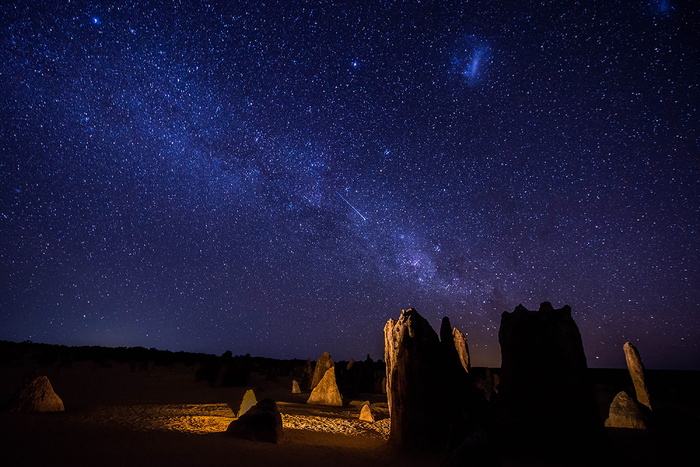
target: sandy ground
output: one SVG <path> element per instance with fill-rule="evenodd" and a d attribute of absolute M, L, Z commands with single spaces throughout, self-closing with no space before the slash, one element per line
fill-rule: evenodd
<path fill-rule="evenodd" d="M 7 400 L 23 381 L 35 374 L 46 374 L 66 406 L 66 412 L 47 414 L 0 414 L 0 466 L 135 466 L 158 465 L 177 466 L 220 465 L 243 466 L 347 466 L 440 465 L 437 456 L 404 455 L 391 450 L 386 443 L 390 423 L 384 396 L 374 394 L 356 399 L 371 401 L 377 422 L 369 423 L 358 420 L 360 407 L 347 399 L 343 408 L 305 405 L 308 394 L 291 395 L 291 378 L 280 378 L 275 382 L 254 374 L 250 386 L 241 388 L 214 388 L 205 383 L 195 383 L 193 371 L 183 366 L 132 372 L 125 364 L 103 369 L 87 362 L 68 367 L 33 370 L 23 367 L 0 368 L 0 400 Z M 285 437 L 280 444 L 258 443 L 234 439 L 223 433 L 235 416 L 247 387 L 254 389 L 258 400 L 268 396 L 276 400 L 283 417 Z"/>
<path fill-rule="evenodd" d="M 39 368 L 26 365 L 0 368 L 0 401 L 6 401 L 21 384 L 29 378 L 43 374 L 47 375 L 66 406 L 66 412 L 47 414 L 18 414 L 0 413 L 0 466 L 210 466 L 363 466 L 439 466 L 442 460 L 440 456 L 399 453 L 389 448 L 386 442 L 390 424 L 385 395 L 365 394 L 339 408 L 305 405 L 308 394 L 291 395 L 291 377 L 271 381 L 254 374 L 249 387 L 219 388 L 195 382 L 193 370 L 184 366 L 156 367 L 149 370 L 131 371 L 128 365 L 116 364 L 107 369 L 85 361 L 66 368 Z M 630 466 L 676 465 L 685 450 L 690 451 L 697 438 L 683 426 L 662 433 L 631 430 L 609 430 L 610 435 Z M 280 444 L 258 443 L 234 439 L 223 433 L 239 407 L 243 395 L 247 388 L 253 388 L 258 400 L 267 397 L 275 399 L 283 416 L 285 438 Z M 358 420 L 362 400 L 370 401 L 377 421 L 370 423 Z M 540 462 L 506 459 L 503 466 L 544 465 Z M 696 411 L 688 420 L 690 426 L 699 420 Z M 548 465 L 578 465 L 553 463 Z"/>

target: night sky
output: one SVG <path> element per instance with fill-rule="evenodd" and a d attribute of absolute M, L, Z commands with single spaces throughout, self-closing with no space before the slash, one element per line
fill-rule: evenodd
<path fill-rule="evenodd" d="M 700 257 L 698 243 L 700 176 L 698 133 L 700 17 L 696 2 L 595 0 L 574 2 L 416 1 L 3 1 L 0 12 L 0 339 L 75 345 L 138 346 L 175 350 L 305 359 L 329 351 L 335 360 L 383 358 L 383 325 L 413 306 L 437 328 L 444 315 L 467 335 L 474 365 L 500 366 L 498 331 L 501 313 L 522 305 L 536 310 L 543 301 L 572 306 L 590 367 L 624 367 L 623 342 L 635 342 L 647 367 L 700 369 Z"/>

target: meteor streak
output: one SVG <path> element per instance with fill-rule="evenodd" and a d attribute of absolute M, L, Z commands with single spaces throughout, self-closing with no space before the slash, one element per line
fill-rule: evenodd
<path fill-rule="evenodd" d="M 344 201 L 365 221 L 368 219 L 360 213 L 349 201 L 338 192 L 336 190 L 336 194 Z"/>

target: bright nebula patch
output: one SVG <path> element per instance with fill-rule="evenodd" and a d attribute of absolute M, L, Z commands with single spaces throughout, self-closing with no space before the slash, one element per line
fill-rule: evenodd
<path fill-rule="evenodd" d="M 487 66 L 491 58 L 490 47 L 489 45 L 475 36 L 470 35 L 459 40 L 456 45 L 452 57 L 452 72 L 459 75 L 464 82 L 470 86 L 475 86 L 480 84 L 484 81 L 487 70 Z"/>

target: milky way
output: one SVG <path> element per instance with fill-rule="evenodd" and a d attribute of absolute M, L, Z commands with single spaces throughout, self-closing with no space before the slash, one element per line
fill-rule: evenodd
<path fill-rule="evenodd" d="M 497 332 L 501 314 L 521 303 L 532 310 L 544 301 L 572 307 L 591 366 L 624 367 L 623 342 L 634 341 L 649 368 L 700 368 L 700 294 L 698 240 L 698 12 L 684 2 L 550 2 L 198 2 L 5 2 L 0 8 L 2 46 L 0 60 L 0 279 L 0 339 L 80 345 L 134 346 L 305 359 L 329 350 L 335 359 L 382 358 L 382 326 L 403 308 L 414 307 L 437 327 L 443 315 L 466 333 L 475 365 L 500 365 Z"/>

